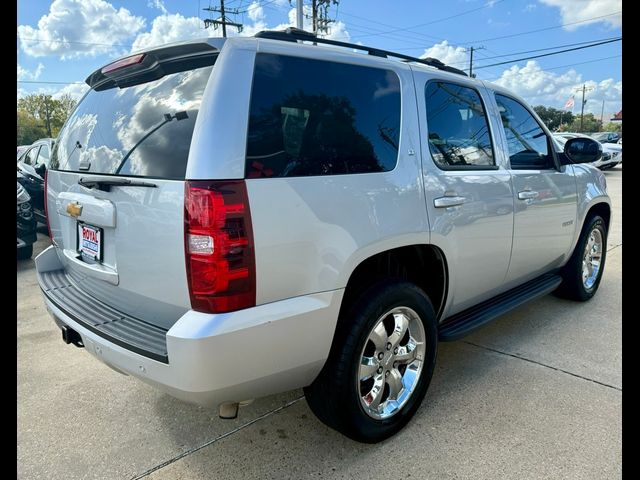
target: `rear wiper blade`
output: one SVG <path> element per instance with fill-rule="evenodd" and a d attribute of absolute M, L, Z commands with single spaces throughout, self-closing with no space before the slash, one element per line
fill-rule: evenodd
<path fill-rule="evenodd" d="M 111 186 L 122 186 L 145 187 L 156 188 L 157 184 L 149 182 L 129 179 L 125 178 L 112 178 L 90 177 L 81 177 L 78 182 L 79 185 L 89 188 L 97 188 L 103 191 L 110 191 Z"/>

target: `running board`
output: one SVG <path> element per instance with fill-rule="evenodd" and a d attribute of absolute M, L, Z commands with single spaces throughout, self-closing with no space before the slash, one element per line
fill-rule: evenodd
<path fill-rule="evenodd" d="M 452 341 L 460 339 L 486 324 L 531 300 L 544 296 L 555 290 L 562 282 L 561 275 L 550 273 L 537 278 L 447 318 L 439 325 L 439 341 Z"/>

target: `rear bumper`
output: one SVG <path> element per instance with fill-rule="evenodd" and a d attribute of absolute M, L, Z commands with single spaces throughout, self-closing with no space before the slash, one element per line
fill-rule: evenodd
<path fill-rule="evenodd" d="M 239 311 L 218 315 L 189 311 L 179 318 L 166 334 L 167 363 L 150 358 L 113 341 L 94 329 L 87 327 L 86 319 L 75 318 L 42 289 L 48 310 L 59 324 L 66 325 L 79 333 L 87 350 L 98 359 L 119 371 L 132 375 L 167 392 L 176 397 L 189 402 L 212 407 L 221 403 L 242 401 L 305 386 L 312 382 L 323 366 L 330 350 L 343 292 L 339 290 L 292 298 Z M 43 274 L 62 268 L 56 250 L 53 245 L 38 256 L 36 262 L 39 283 L 43 288 Z"/>

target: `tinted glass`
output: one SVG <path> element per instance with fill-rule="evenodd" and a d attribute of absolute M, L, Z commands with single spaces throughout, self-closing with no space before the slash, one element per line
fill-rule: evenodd
<path fill-rule="evenodd" d="M 40 147 L 39 146 L 33 148 L 29 150 L 25 157 L 24 162 L 29 165 L 35 165 L 38 153 Z"/>
<path fill-rule="evenodd" d="M 92 90 L 87 94 L 69 119 L 58 137 L 52 156 L 51 168 L 75 171 L 172 179 L 184 179 L 190 143 L 203 92 L 210 74 L 212 66 L 167 75 L 157 80 L 125 88 L 113 88 L 97 92 Z"/>
<path fill-rule="evenodd" d="M 472 166 L 495 166 L 487 118 L 484 107 L 478 93 L 473 89 L 454 84 L 442 82 L 429 82 L 425 90 L 429 147 L 432 157 L 437 166 L 444 168 Z"/>
<path fill-rule="evenodd" d="M 389 171 L 395 167 L 397 159 L 400 123 L 400 84 L 396 74 L 387 70 L 308 59 L 267 54 L 257 54 L 250 109 L 246 165 L 247 178 L 346 174 Z"/>
<path fill-rule="evenodd" d="M 42 145 L 37 159 L 37 164 L 43 164 L 48 167 L 49 166 L 50 154 L 50 150 L 48 145 Z"/>
<path fill-rule="evenodd" d="M 515 169 L 527 169 L 550 168 L 553 164 L 552 158 L 549 152 L 547 136 L 534 118 L 524 106 L 511 98 L 496 94 L 496 99 L 507 141 L 511 167 Z"/>

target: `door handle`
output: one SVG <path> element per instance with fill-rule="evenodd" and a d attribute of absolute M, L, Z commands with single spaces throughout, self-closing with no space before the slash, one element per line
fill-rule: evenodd
<path fill-rule="evenodd" d="M 519 192 L 518 193 L 518 199 L 523 200 L 534 199 L 538 197 L 539 196 L 539 192 L 535 191 L 527 190 Z"/>
<path fill-rule="evenodd" d="M 434 204 L 435 208 L 444 208 L 462 205 L 466 202 L 466 198 L 459 196 L 445 196 L 434 199 Z"/>

